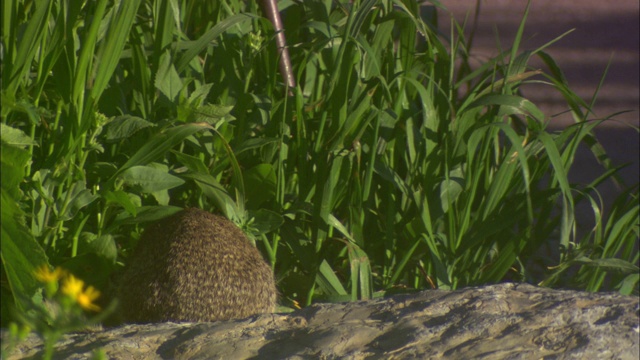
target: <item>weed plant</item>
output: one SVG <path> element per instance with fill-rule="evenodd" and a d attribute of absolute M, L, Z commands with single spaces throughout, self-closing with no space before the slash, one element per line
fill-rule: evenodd
<path fill-rule="evenodd" d="M 223 213 L 248 233 L 274 268 L 284 304 L 365 299 L 391 292 L 433 288 L 450 289 L 512 280 L 592 291 L 616 290 L 624 294 L 638 293 L 638 184 L 630 185 L 605 216 L 595 186 L 618 175 L 592 130 L 605 119 L 593 119 L 590 106 L 569 88 L 561 70 L 544 50 L 556 40 L 536 49 L 522 49 L 525 14 L 512 46 L 472 71 L 467 62 L 469 51 L 462 25 L 453 21 L 451 34 L 439 34 L 434 4 L 423 17 L 415 0 L 280 1 L 297 86 L 288 90 L 281 81 L 273 28 L 252 1 L 115 1 L 5 0 L 2 4 L 2 318 L 5 325 L 10 304 L 24 311 L 26 299 L 42 298 L 42 287 L 32 274 L 41 263 L 63 267 L 83 276 L 85 282 L 107 293 L 145 226 L 188 205 Z M 576 123 L 557 133 L 546 130 L 550 118 L 519 91 L 534 81 L 562 94 Z M 571 184 L 567 176 L 579 146 L 587 146 L 606 169 L 592 184 Z M 576 236 L 575 206 L 582 201 L 591 205 L 597 225 L 583 237 Z M 535 267 L 542 247 L 550 249 L 544 256 L 551 269 Z M 545 61 L 546 69 L 532 68 L 529 63 L 535 56 Z"/>

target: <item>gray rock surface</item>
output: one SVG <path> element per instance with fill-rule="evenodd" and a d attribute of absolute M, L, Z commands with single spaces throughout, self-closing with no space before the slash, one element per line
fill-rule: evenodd
<path fill-rule="evenodd" d="M 66 335 L 57 347 L 56 359 L 87 359 L 94 349 L 102 348 L 110 359 L 403 359 L 542 359 L 638 359 L 640 355 L 639 326 L 639 298 L 608 293 L 593 293 L 554 290 L 523 284 L 501 284 L 453 291 L 432 290 L 413 294 L 353 303 L 331 304 L 317 304 L 290 314 L 268 314 L 230 322 L 136 325 L 129 325 L 97 332 Z M 43 346 L 37 337 L 32 336 L 16 348 L 8 359 L 40 358 Z"/>

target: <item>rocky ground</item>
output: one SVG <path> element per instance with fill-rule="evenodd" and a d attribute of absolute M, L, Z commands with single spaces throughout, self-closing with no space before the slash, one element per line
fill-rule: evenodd
<path fill-rule="evenodd" d="M 638 360 L 640 354 L 638 315 L 640 310 L 637 297 L 614 294 L 554 290 L 523 284 L 502 284 L 478 288 L 470 288 L 454 291 L 431 290 L 409 295 L 398 295 L 390 298 L 340 304 L 316 304 L 291 314 L 269 314 L 230 322 L 138 325 L 129 325 L 97 332 L 66 335 L 58 344 L 55 359 L 88 359 L 96 349 L 102 349 L 109 359 L 398 359 L 606 359 Z M 27 340 L 14 349 L 6 359 L 29 359 L 42 357 L 42 342 L 32 334 Z M 7 339 L 3 337 L 3 348 L 7 346 Z"/>

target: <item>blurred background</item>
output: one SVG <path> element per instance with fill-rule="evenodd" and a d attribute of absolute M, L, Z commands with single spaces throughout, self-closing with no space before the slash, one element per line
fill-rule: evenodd
<path fill-rule="evenodd" d="M 599 119 L 623 111 L 629 111 L 615 116 L 596 127 L 596 136 L 605 148 L 614 165 L 630 163 L 620 174 L 627 185 L 637 183 L 640 176 L 640 144 L 638 131 L 630 126 L 640 126 L 639 116 L 640 112 L 639 7 L 639 0 L 620 0 L 612 1 L 590 0 L 577 1 L 561 0 L 532 0 L 526 23 L 521 50 L 533 50 L 570 30 L 574 31 L 546 49 L 564 72 L 570 87 L 588 103 L 596 90 L 609 62 L 610 66 L 596 100 L 592 119 Z M 469 36 L 474 29 L 471 57 L 476 64 L 496 55 L 498 48 L 507 49 L 512 43 L 527 5 L 526 0 L 484 0 L 479 3 L 475 0 L 441 0 L 459 23 L 467 22 L 465 34 Z M 538 105 L 546 115 L 551 116 L 550 129 L 557 129 L 574 123 L 560 94 L 545 86 L 526 85 L 523 90 L 524 95 Z M 583 183 L 593 180 L 602 168 L 585 146 L 579 153 L 570 176 L 571 181 Z M 619 193 L 618 187 L 610 181 L 602 185 L 599 189 L 605 201 L 605 205 L 609 205 Z M 449 33 L 450 27 L 449 17 L 443 11 L 439 11 L 439 27 L 445 34 Z M 578 209 L 583 216 L 589 216 L 591 209 Z M 534 61 L 541 69 L 547 70 L 541 61 Z"/>

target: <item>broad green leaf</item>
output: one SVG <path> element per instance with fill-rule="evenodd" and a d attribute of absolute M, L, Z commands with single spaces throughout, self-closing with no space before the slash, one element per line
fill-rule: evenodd
<path fill-rule="evenodd" d="M 41 286 L 35 279 L 33 272 L 37 267 L 48 264 L 48 260 L 44 251 L 25 225 L 24 214 L 19 205 L 22 193 L 19 187 L 24 178 L 26 166 L 30 158 L 28 153 L 24 150 L 7 144 L 0 142 L 1 149 L 0 153 L 1 193 L 1 243 L 0 255 L 9 287 L 18 309 L 24 311 L 28 310 L 26 301 L 30 300 Z"/>
<path fill-rule="evenodd" d="M 117 259 L 118 252 L 116 243 L 114 237 L 110 234 L 104 234 L 98 237 L 96 234 L 88 232 L 83 232 L 80 236 L 79 254 L 88 253 L 93 253 L 104 259 L 108 260 L 110 263 L 115 264 Z"/>
<path fill-rule="evenodd" d="M 184 209 L 174 206 L 143 206 L 137 209 L 137 215 L 133 216 L 126 212 L 122 212 L 116 217 L 114 227 L 121 226 L 121 225 L 138 224 L 157 221 L 164 218 L 172 215 Z"/>
<path fill-rule="evenodd" d="M 268 233 L 276 230 L 282 225 L 284 221 L 283 217 L 279 214 L 275 212 L 265 209 L 260 209 L 256 211 L 249 211 L 249 218 L 253 220 L 250 224 L 251 229 L 256 233 L 253 235 L 259 235 Z"/>
<path fill-rule="evenodd" d="M 7 191 L 7 195 L 16 200 L 20 199 L 21 193 L 19 185 L 24 179 L 27 164 L 30 159 L 29 153 L 25 150 L 19 148 L 5 143 L 3 140 L 0 144 L 1 149 L 0 154 L 0 165 L 1 167 L 0 176 L 2 188 Z"/>
<path fill-rule="evenodd" d="M 426 87 L 420 82 L 408 76 L 404 79 L 407 83 L 412 85 L 419 94 L 423 111 L 422 110 L 423 125 L 429 133 L 436 133 L 438 126 L 438 117 L 433 100 L 434 96 L 431 87 Z M 427 151 L 426 155 L 428 155 L 435 149 L 437 145 L 434 141 L 432 136 L 428 136 L 425 138 Z"/>
<path fill-rule="evenodd" d="M 177 101 L 179 93 L 182 91 L 184 85 L 174 66 L 171 62 L 171 58 L 167 52 L 166 54 L 161 57 L 161 61 L 155 79 L 155 86 L 162 94 L 166 96 L 169 101 L 173 102 Z"/>
<path fill-rule="evenodd" d="M 40 266 L 48 264 L 47 256 L 42 248 L 25 227 L 23 215 L 16 202 L 9 194 L 3 183 L 1 191 L 2 211 L 0 252 L 8 286 L 11 290 L 14 299 L 18 309 L 25 311 L 29 308 L 27 303 L 41 286 L 34 276 L 34 270 Z"/>
<path fill-rule="evenodd" d="M 170 198 L 169 191 L 167 190 L 159 190 L 161 191 L 152 192 L 151 194 L 159 205 L 161 205 L 168 206 L 171 199 Z"/>
<path fill-rule="evenodd" d="M 186 174 L 181 174 L 181 177 L 188 179 L 194 180 L 197 186 L 202 190 L 203 194 L 213 201 L 219 210 L 220 209 L 227 218 L 238 224 L 242 224 L 245 218 L 245 214 L 241 212 L 232 198 L 220 183 L 211 175 L 204 173 L 188 173 Z"/>
<path fill-rule="evenodd" d="M 5 116 L 12 112 L 19 112 L 25 114 L 32 124 L 36 125 L 41 123 L 39 110 L 35 106 L 35 105 L 27 100 L 15 100 L 15 94 L 8 94 L 3 90 L 1 94 L 2 111 L 2 115 Z"/>
<path fill-rule="evenodd" d="M 172 148 L 188 137 L 201 130 L 206 129 L 213 129 L 209 124 L 194 124 L 196 123 L 176 126 L 169 129 L 154 136 L 137 151 L 117 172 L 114 177 L 132 166 L 141 165 L 145 165 L 165 155 Z"/>
<path fill-rule="evenodd" d="M 229 113 L 233 110 L 233 106 L 224 106 L 209 104 L 200 107 L 194 110 L 195 121 L 200 122 L 205 122 L 213 125 L 224 119 L 227 122 L 236 119 Z"/>
<path fill-rule="evenodd" d="M 120 174 L 119 177 L 126 185 L 134 187 L 137 190 L 143 193 L 150 193 L 173 188 L 183 184 L 184 180 L 165 171 L 149 166 L 134 166 L 127 169 Z"/>
<path fill-rule="evenodd" d="M 86 189 L 84 181 L 79 181 L 72 184 L 69 190 L 70 194 L 68 197 L 71 200 L 67 203 L 66 196 L 57 200 L 57 207 L 62 210 L 59 215 L 60 220 L 64 221 L 72 219 L 82 209 L 97 199 L 98 199 L 98 195 L 94 194 L 90 189 Z"/>
<path fill-rule="evenodd" d="M 451 171 L 446 179 L 441 182 L 440 187 L 440 197 L 441 205 L 443 213 L 447 213 L 450 206 L 456 201 L 458 197 L 462 192 L 464 188 L 464 181 L 461 167 L 458 167 Z"/>
<path fill-rule="evenodd" d="M 137 208 L 131 200 L 128 194 L 121 190 L 117 190 L 115 191 L 109 191 L 105 192 L 102 196 L 108 203 L 113 203 L 117 204 L 121 206 L 131 215 L 136 216 L 137 212 Z"/>
<path fill-rule="evenodd" d="M 209 170 L 201 158 L 182 153 L 174 150 L 170 150 L 176 157 L 178 161 L 187 167 L 190 171 L 198 173 L 205 173 L 205 174 L 209 172 Z"/>
<path fill-rule="evenodd" d="M 118 141 L 130 137 L 140 130 L 149 127 L 157 126 L 156 125 L 148 121 L 138 117 L 129 115 L 123 115 L 114 118 L 106 127 L 107 128 L 106 135 L 106 141 Z"/>
<path fill-rule="evenodd" d="M 14 128 L 4 124 L 5 123 L 0 123 L 0 131 L 1 141 L 10 145 L 18 146 L 39 145 L 27 135 L 22 130 Z"/>
<path fill-rule="evenodd" d="M 190 95 L 188 100 L 188 104 L 195 106 L 201 106 L 205 102 L 208 95 L 213 85 L 214 84 L 204 84 L 197 87 Z"/>

